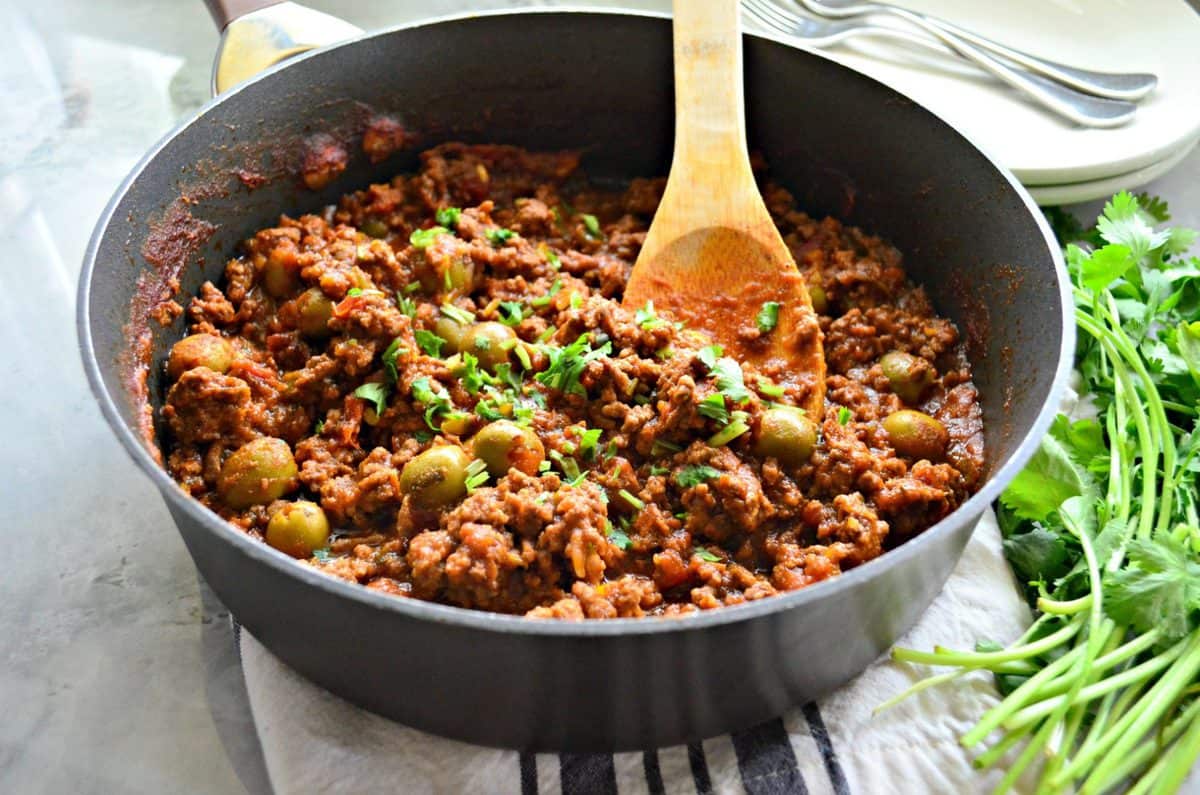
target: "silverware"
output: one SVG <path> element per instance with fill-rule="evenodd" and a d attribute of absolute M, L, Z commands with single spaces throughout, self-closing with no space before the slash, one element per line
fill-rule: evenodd
<path fill-rule="evenodd" d="M 1080 92 L 1042 76 L 1011 67 L 971 44 L 919 16 L 895 7 L 892 11 L 930 34 L 959 55 L 971 61 L 1005 83 L 1022 92 L 1045 108 L 1072 122 L 1084 127 L 1107 128 L 1122 126 L 1135 116 L 1136 105 L 1128 101 L 1103 98 Z M 812 21 L 781 7 L 770 0 L 743 0 L 743 8 L 751 11 L 755 17 L 772 28 L 790 36 L 813 30 Z M 892 33 L 893 29 L 874 26 L 872 33 L 882 35 L 883 29 Z M 840 39 L 850 35 L 846 29 L 839 29 Z M 818 6 L 810 0 L 801 0 L 808 6 Z"/>
<path fill-rule="evenodd" d="M 1013 48 L 940 18 L 884 3 L 859 0 L 797 0 L 809 12 L 822 16 L 840 18 L 873 14 L 889 14 L 914 22 L 918 18 L 978 47 L 992 52 L 1042 75 L 1079 90 L 1099 96 L 1115 99 L 1136 100 L 1146 96 L 1156 87 L 1158 80 L 1156 75 L 1148 73 L 1111 73 L 1088 70 L 1059 63 Z"/>

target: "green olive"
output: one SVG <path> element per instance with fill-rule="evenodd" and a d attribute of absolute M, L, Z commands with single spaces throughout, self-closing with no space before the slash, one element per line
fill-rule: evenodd
<path fill-rule="evenodd" d="M 175 344 L 170 351 L 167 368 L 168 374 L 172 379 L 176 379 L 188 370 L 202 366 L 219 373 L 226 373 L 232 364 L 235 354 L 233 346 L 226 338 L 210 334 L 195 334 L 184 338 Z"/>
<path fill-rule="evenodd" d="M 329 537 L 330 526 L 325 514 L 320 506 L 310 501 L 298 501 L 286 504 L 274 512 L 270 518 L 266 532 L 266 540 L 269 545 L 294 557 L 303 559 L 311 556 L 315 550 L 325 547 Z"/>
<path fill-rule="evenodd" d="M 766 410 L 762 415 L 758 437 L 755 444 L 755 452 L 761 457 L 774 457 L 786 466 L 797 466 L 804 463 L 811 457 L 817 443 L 817 426 L 800 409 L 789 407 L 776 407 Z"/>
<path fill-rule="evenodd" d="M 446 264 L 446 268 L 442 275 L 442 287 L 446 292 L 459 293 L 469 292 L 474 283 L 475 269 L 473 261 L 466 257 L 455 257 Z"/>
<path fill-rule="evenodd" d="M 902 455 L 917 459 L 935 460 L 944 456 L 949 439 L 948 433 L 943 424 L 936 419 L 919 411 L 904 409 L 893 413 L 884 420 L 883 425 L 892 446 Z"/>
<path fill-rule="evenodd" d="M 472 441 L 472 450 L 475 457 L 485 462 L 489 472 L 494 478 L 504 477 L 512 467 L 530 475 L 536 474 L 539 466 L 545 458 L 545 450 L 540 438 L 531 430 L 506 420 L 498 420 L 487 425 L 476 434 Z"/>
<path fill-rule="evenodd" d="M 471 460 L 464 449 L 454 445 L 444 445 L 427 450 L 409 461 L 405 466 L 400 477 L 400 490 L 409 496 L 415 504 L 423 508 L 436 509 L 450 505 L 466 494 L 466 470 Z"/>
<path fill-rule="evenodd" d="M 921 396 L 936 378 L 936 371 L 926 360 L 901 351 L 893 351 L 884 355 L 880 360 L 881 369 L 888 379 L 893 392 L 907 403 L 914 404 L 920 400 Z"/>
<path fill-rule="evenodd" d="M 810 284 L 809 289 L 810 300 L 814 311 L 818 314 L 824 314 L 828 309 L 828 304 L 827 295 L 823 287 L 818 284 Z"/>
<path fill-rule="evenodd" d="M 494 369 L 498 364 L 508 361 L 509 353 L 517 338 L 513 329 L 498 322 L 489 321 L 476 324 L 468 329 L 464 337 L 464 351 L 469 351 L 477 357 L 481 365 L 489 369 Z"/>
<path fill-rule="evenodd" d="M 375 238 L 383 238 L 387 236 L 390 230 L 388 224 L 380 218 L 366 218 L 359 227 L 361 231 L 370 237 Z"/>
<path fill-rule="evenodd" d="M 328 323 L 333 314 L 334 304 L 319 287 L 314 287 L 307 290 L 296 299 L 296 306 L 298 314 L 298 328 L 304 335 L 314 338 L 323 338 L 330 334 Z"/>
<path fill-rule="evenodd" d="M 276 247 L 270 251 L 263 266 L 261 277 L 262 286 L 268 294 L 277 298 L 283 297 L 291 293 L 299 286 L 298 263 L 295 250 L 290 248 Z"/>
<path fill-rule="evenodd" d="M 263 437 L 244 444 L 227 459 L 221 469 L 217 482 L 218 493 L 227 505 L 236 509 L 243 509 L 256 504 L 265 504 L 279 498 L 297 487 L 297 467 L 290 448 L 286 442 L 277 438 Z"/>
<path fill-rule="evenodd" d="M 471 327 L 463 325 L 448 317 L 442 316 L 436 321 L 434 332 L 446 342 L 442 350 L 443 354 L 452 354 L 460 352 L 466 340 L 467 334 Z"/>

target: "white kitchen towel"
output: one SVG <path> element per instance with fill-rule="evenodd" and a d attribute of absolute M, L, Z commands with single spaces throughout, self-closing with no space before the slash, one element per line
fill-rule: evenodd
<path fill-rule="evenodd" d="M 957 740 L 999 698 L 988 675 L 977 672 L 925 691 L 875 716 L 874 707 L 930 673 L 930 668 L 893 663 L 885 656 L 840 690 L 748 731 L 713 738 L 697 744 L 639 752 L 608 754 L 525 754 L 470 745 L 419 732 L 357 708 L 298 676 L 245 631 L 239 639 L 248 694 L 271 782 L 278 795 L 297 793 L 520 793 L 524 795 L 575 795 L 585 793 L 706 793 L 875 795 L 881 793 L 946 793 L 952 795 L 987 792 L 998 782 L 1000 772 L 976 770 Z M 922 619 L 897 645 L 929 650 L 935 643 L 970 650 L 979 639 L 1006 643 L 1019 635 L 1031 619 L 1002 555 L 1000 533 L 990 510 L 984 516 L 947 584 Z"/>

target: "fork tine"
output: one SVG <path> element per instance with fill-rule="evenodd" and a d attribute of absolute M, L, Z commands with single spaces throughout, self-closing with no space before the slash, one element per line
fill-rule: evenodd
<path fill-rule="evenodd" d="M 769 30 L 782 31 L 775 19 L 766 14 L 755 0 L 743 0 L 742 5 L 743 10 L 751 17 L 764 26 Z"/>
<path fill-rule="evenodd" d="M 802 22 L 800 18 L 771 0 L 760 0 L 754 4 L 759 7 L 763 13 L 770 17 L 774 20 L 773 24 L 778 29 L 790 32 Z"/>

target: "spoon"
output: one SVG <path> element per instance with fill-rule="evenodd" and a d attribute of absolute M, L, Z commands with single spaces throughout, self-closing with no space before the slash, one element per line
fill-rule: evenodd
<path fill-rule="evenodd" d="M 824 414 L 825 367 L 821 334 L 805 280 L 767 210 L 754 179 L 746 146 L 741 39 L 737 0 L 673 0 L 676 117 L 674 155 L 664 193 L 626 288 L 622 305 L 637 310 L 650 301 L 690 327 L 708 332 L 735 361 L 753 364 L 776 383 L 799 386 L 801 407 L 818 424 Z M 765 333 L 771 314 L 769 306 L 761 328 L 757 320 L 765 305 L 778 304 L 777 323 Z"/>

